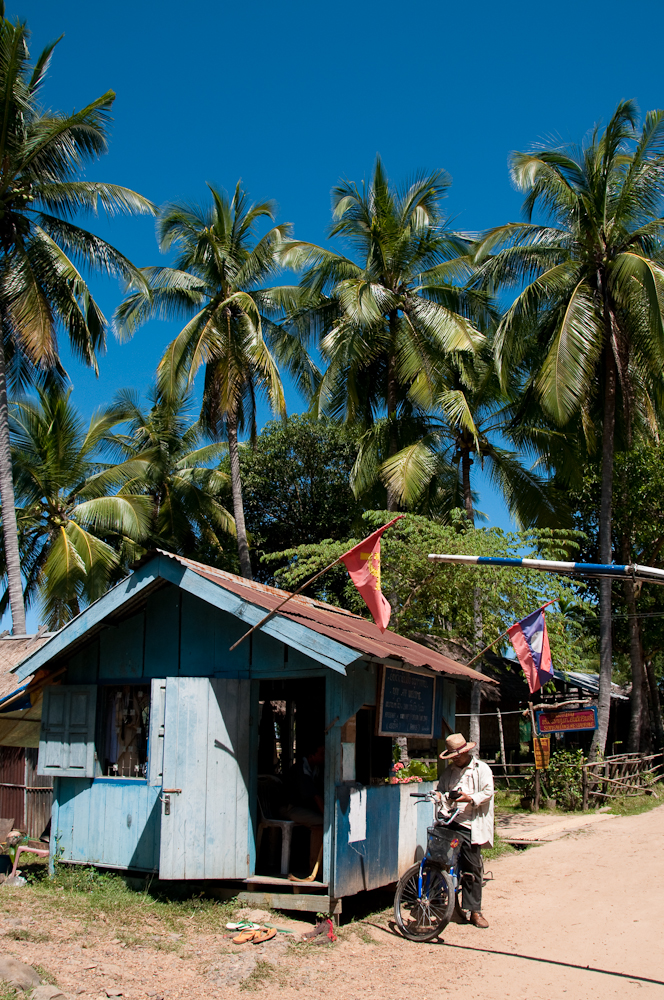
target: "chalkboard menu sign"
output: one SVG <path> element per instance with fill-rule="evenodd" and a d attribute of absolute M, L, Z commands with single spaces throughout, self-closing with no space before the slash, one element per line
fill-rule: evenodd
<path fill-rule="evenodd" d="M 434 723 L 435 688 L 435 677 L 423 674 L 407 671 L 385 666 L 382 671 L 378 721 L 378 736 L 408 736 L 433 737 Z"/>

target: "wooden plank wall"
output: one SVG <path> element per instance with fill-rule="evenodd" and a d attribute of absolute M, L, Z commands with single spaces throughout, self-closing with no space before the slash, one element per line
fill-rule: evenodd
<path fill-rule="evenodd" d="M 164 587 L 147 598 L 146 608 L 113 627 L 105 629 L 69 659 L 66 684 L 136 681 L 145 678 L 176 676 L 211 676 L 243 678 L 268 677 L 326 676 L 330 670 L 291 647 L 287 662 L 284 655 L 284 644 L 271 636 L 259 633 L 231 653 L 228 648 L 246 631 L 246 623 L 171 585 Z"/>
<path fill-rule="evenodd" d="M 333 865 L 335 861 L 335 829 L 332 820 L 336 813 L 336 785 L 342 781 L 341 738 L 341 727 L 364 705 L 376 704 L 377 665 L 358 661 L 347 668 L 347 676 L 343 677 L 330 671 L 326 671 L 326 710 L 325 715 L 327 732 L 326 739 L 325 784 L 325 818 L 323 852 L 323 877 L 331 885 L 334 879 Z"/>
<path fill-rule="evenodd" d="M 250 682 L 236 679 L 211 679 L 200 677 L 167 678 L 164 738 L 164 788 L 180 788 L 180 792 L 170 794 L 170 814 L 161 818 L 160 878 L 172 879 L 244 878 L 253 873 L 255 854 L 252 831 L 249 823 L 250 717 L 257 714 L 257 704 L 252 707 L 251 696 L 259 692 Z"/>
<path fill-rule="evenodd" d="M 228 647 L 246 631 L 246 625 L 228 613 L 219 610 L 174 586 L 166 586 L 148 597 L 146 608 L 112 628 L 107 628 L 70 658 L 64 684 L 136 682 L 148 678 L 213 678 L 213 687 L 256 677 L 301 677 L 330 676 L 331 671 L 291 647 L 286 658 L 284 643 L 260 633 L 231 654 Z M 61 843 L 65 858 L 118 865 L 152 869 L 158 865 L 161 822 L 158 786 L 147 793 L 142 782 L 125 783 L 120 804 L 112 782 L 75 782 L 61 780 Z M 230 877 L 231 867 L 238 876 L 254 872 L 255 862 L 256 763 L 247 748 L 249 764 L 242 789 L 222 790 L 209 775 L 217 791 L 210 801 L 240 803 L 251 822 L 244 822 L 244 835 L 232 838 L 235 860 L 218 858 L 219 843 L 211 823 L 199 833 L 210 841 L 200 853 L 205 872 L 185 877 Z M 249 746 L 257 746 L 258 711 L 249 709 L 258 703 L 258 680 L 245 687 L 246 698 L 233 709 L 235 720 Z M 117 807 L 132 817 L 132 833 L 124 830 L 118 844 L 106 843 L 106 829 Z M 364 703 L 367 690 L 373 692 L 376 677 L 362 666 L 345 701 Z M 149 849 L 142 843 L 137 854 L 136 824 L 144 824 L 144 839 L 153 839 Z M 207 721 L 204 733 L 220 730 L 221 719 L 216 717 Z M 328 862 L 331 851 L 331 833 L 328 829 Z M 334 715 L 347 709 L 336 707 Z M 228 847 L 229 837 L 221 838 Z M 225 725 L 230 723 L 224 711 Z"/>
<path fill-rule="evenodd" d="M 129 779 L 101 778 L 95 779 L 57 778 L 54 783 L 54 805 L 52 817 L 51 854 L 66 861 L 86 862 L 115 867 L 152 871 L 158 869 L 161 813 L 159 798 L 162 789 L 149 786 L 146 782 Z"/>

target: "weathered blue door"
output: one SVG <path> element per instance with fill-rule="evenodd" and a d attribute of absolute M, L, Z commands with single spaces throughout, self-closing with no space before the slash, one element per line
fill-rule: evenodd
<path fill-rule="evenodd" d="M 250 681 L 213 679 L 202 677 L 170 677 L 166 679 L 161 837 L 159 874 L 161 879 L 246 878 L 250 873 L 252 855 L 249 793 Z"/>

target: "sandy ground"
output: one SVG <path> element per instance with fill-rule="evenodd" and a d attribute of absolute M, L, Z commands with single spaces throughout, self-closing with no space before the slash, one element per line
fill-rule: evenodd
<path fill-rule="evenodd" d="M 585 826 L 557 840 L 491 863 L 494 879 L 485 887 L 484 911 L 492 925 L 485 931 L 453 923 L 444 932 L 444 941 L 428 945 L 405 942 L 390 930 L 388 913 L 343 927 L 338 943 L 297 944 L 286 934 L 263 946 L 233 946 L 223 933 L 180 939 L 174 935 L 173 951 L 151 948 L 123 948 L 100 931 L 82 938 L 73 921 L 50 929 L 51 939 L 43 942 L 14 940 L 10 933 L 18 924 L 33 927 L 30 902 L 20 889 L 4 890 L 0 899 L 3 910 L 12 899 L 14 917 L 5 913 L 0 923 L 3 950 L 31 964 L 39 963 L 54 974 L 67 997 L 89 1000 L 120 994 L 130 1000 L 184 1000 L 246 997 L 248 991 L 304 1000 L 326 996 L 346 1000 L 428 1000 L 445 997 L 451 1000 L 574 1000 L 643 997 L 664 998 L 664 806 L 643 814 Z M 277 925 L 302 931 L 303 924 L 272 915 Z"/>

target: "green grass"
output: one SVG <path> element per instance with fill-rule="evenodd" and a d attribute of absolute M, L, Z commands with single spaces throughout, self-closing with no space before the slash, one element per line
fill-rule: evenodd
<path fill-rule="evenodd" d="M 46 864 L 33 864 L 23 870 L 30 883 L 21 890 L 21 900 L 62 917 L 80 921 L 86 931 L 94 927 L 97 932 L 103 927 L 111 938 L 115 937 L 125 944 L 146 943 L 158 950 L 178 951 L 185 942 L 171 938 L 168 934 L 218 933 L 240 908 L 235 901 L 225 902 L 205 897 L 191 890 L 186 895 L 176 887 L 164 885 L 154 881 L 126 878 L 119 874 L 104 872 L 88 866 L 56 864 L 55 874 L 50 877 Z M 21 929 L 15 934 L 19 940 L 42 940 L 37 932 Z"/>
<path fill-rule="evenodd" d="M 609 811 L 612 815 L 628 816 L 647 812 L 664 804 L 664 783 L 660 782 L 653 786 L 654 795 L 639 795 L 632 797 L 622 797 L 606 801 L 611 807 Z"/>
<path fill-rule="evenodd" d="M 24 928 L 16 928 L 5 932 L 6 936 L 18 941 L 23 941 L 41 943 L 51 940 L 51 934 L 45 931 L 34 931 Z"/>
<path fill-rule="evenodd" d="M 511 789 L 495 788 L 494 805 L 495 811 L 497 815 L 508 813 L 524 812 L 520 805 L 521 792 L 517 790 Z"/>
<path fill-rule="evenodd" d="M 253 991 L 261 987 L 278 977 L 280 979 L 279 986 L 283 985 L 281 978 L 277 976 L 279 971 L 275 965 L 265 960 L 259 960 L 254 969 L 239 985 L 240 990 L 245 991 Z"/>
<path fill-rule="evenodd" d="M 59 987 L 59 984 L 57 980 L 50 971 L 43 966 L 38 964 L 34 964 L 33 967 L 38 974 L 42 982 L 54 986 Z"/>
<path fill-rule="evenodd" d="M 490 848 L 482 848 L 482 855 L 485 861 L 492 861 L 507 855 L 518 853 L 517 848 L 510 844 L 500 839 L 497 835 L 494 840 L 494 846 Z"/>

